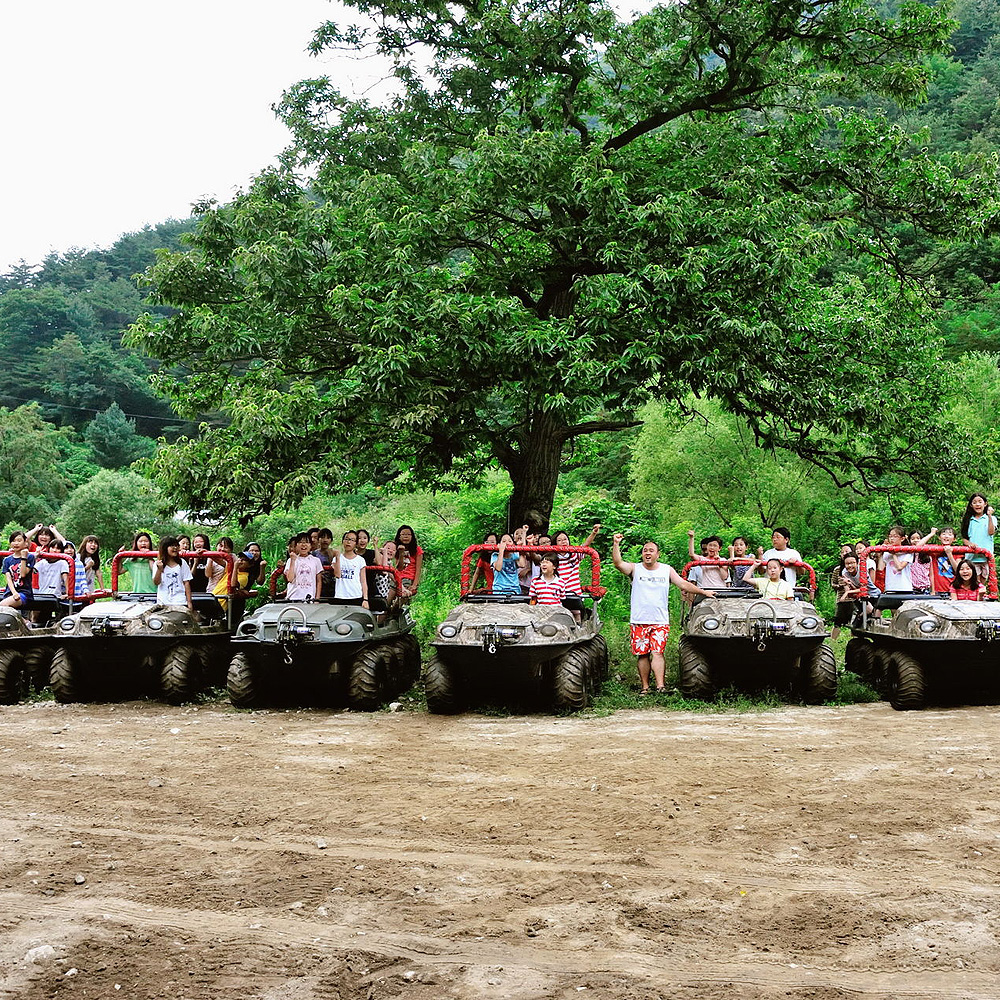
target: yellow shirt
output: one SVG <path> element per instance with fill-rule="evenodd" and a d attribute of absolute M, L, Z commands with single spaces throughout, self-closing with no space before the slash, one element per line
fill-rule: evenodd
<path fill-rule="evenodd" d="M 777 600 L 794 598 L 794 590 L 791 584 L 784 580 L 772 581 L 767 578 L 755 578 L 747 578 L 747 581 L 756 587 L 763 598 Z"/>

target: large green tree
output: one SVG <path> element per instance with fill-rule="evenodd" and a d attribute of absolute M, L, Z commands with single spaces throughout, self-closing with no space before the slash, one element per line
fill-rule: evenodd
<path fill-rule="evenodd" d="M 940 426 L 926 300 L 904 271 L 893 232 L 901 222 L 941 239 L 991 218 L 992 164 L 988 161 L 936 162 L 878 114 L 843 107 L 864 93 L 911 104 L 926 87 L 921 58 L 943 47 L 953 26 L 942 8 L 906 1 L 892 17 L 859 0 L 685 0 L 624 20 L 603 0 L 349 0 L 365 23 L 320 28 L 314 48 L 378 52 L 393 65 L 397 94 L 381 105 L 346 98 L 325 79 L 301 82 L 279 108 L 296 139 L 284 161 L 226 206 L 205 206 L 190 252 L 163 256 L 150 277 L 160 302 L 178 311 L 137 325 L 131 342 L 180 369 L 159 381 L 188 415 L 219 409 L 225 418 L 159 456 L 158 471 L 180 503 L 243 516 L 303 497 L 316 484 L 390 480 L 405 470 L 430 481 L 499 463 L 513 479 L 512 517 L 547 524 L 564 449 L 578 436 L 634 424 L 636 407 L 652 396 L 680 404 L 692 393 L 717 399 L 765 445 L 783 445 L 845 477 L 871 481 L 886 465 L 933 480 L 958 463 Z"/>

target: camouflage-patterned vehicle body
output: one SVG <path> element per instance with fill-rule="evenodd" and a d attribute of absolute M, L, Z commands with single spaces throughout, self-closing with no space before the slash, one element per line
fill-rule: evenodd
<path fill-rule="evenodd" d="M 921 709 L 934 697 L 947 701 L 972 693 L 992 699 L 1000 698 L 1000 606 L 997 602 L 997 586 L 993 556 L 985 550 L 969 546 L 953 546 L 953 555 L 979 554 L 986 558 L 990 568 L 989 601 L 957 601 L 949 598 L 936 568 L 936 558 L 945 552 L 941 545 L 907 546 L 880 545 L 869 548 L 862 557 L 861 580 L 867 594 L 867 555 L 883 552 L 931 555 L 931 594 L 893 593 L 874 600 L 874 614 L 869 614 L 864 602 L 851 627 L 852 637 L 846 649 L 846 668 L 864 679 L 898 710 Z"/>
<path fill-rule="evenodd" d="M 185 606 L 160 604 L 153 593 L 118 593 L 117 586 L 122 559 L 148 557 L 148 552 L 120 552 L 112 562 L 112 600 L 95 603 L 59 622 L 55 630 L 56 649 L 50 668 L 50 684 L 57 701 L 72 702 L 143 693 L 152 694 L 174 704 L 190 699 L 206 686 L 221 685 L 225 679 L 230 633 L 227 612 L 213 594 L 193 594 L 194 613 Z M 230 591 L 232 587 L 233 558 L 228 553 L 212 553 L 227 564 Z M 197 553 L 184 553 L 183 557 L 190 560 L 200 558 Z"/>
<path fill-rule="evenodd" d="M 13 704 L 25 697 L 31 689 L 40 690 L 49 684 L 50 667 L 56 647 L 56 638 L 59 633 L 58 624 L 67 615 L 87 605 L 102 594 L 95 594 L 71 600 L 50 595 L 37 594 L 23 608 L 25 614 L 38 610 L 53 620 L 53 624 L 42 626 L 31 624 L 16 608 L 0 607 L 0 704 Z M 75 565 L 71 557 L 58 553 L 50 553 L 51 557 L 64 560 L 68 565 L 67 593 L 73 594 L 75 582 Z M 0 559 L 11 553 L 0 551 Z"/>
<path fill-rule="evenodd" d="M 507 702 L 533 694 L 559 712 L 583 709 L 607 676 L 608 667 L 607 646 L 602 636 L 598 605 L 606 590 L 599 585 L 600 560 L 593 548 L 576 546 L 518 547 L 517 553 L 576 553 L 590 558 L 592 583 L 582 589 L 591 602 L 578 625 L 572 612 L 563 606 L 531 605 L 527 596 L 469 593 L 470 558 L 479 552 L 496 553 L 496 545 L 474 545 L 463 553 L 461 602 L 438 627 L 433 645 L 435 650 L 425 669 L 425 685 L 429 711 L 437 713 L 452 713 L 462 710 L 475 692 Z"/>
<path fill-rule="evenodd" d="M 356 710 L 372 711 L 410 687 L 420 677 L 420 646 L 414 634 L 415 625 L 407 605 L 392 600 L 383 607 L 373 598 L 373 609 L 324 601 L 285 602 L 274 591 L 281 569 L 272 573 L 272 602 L 257 609 L 238 626 L 232 642 L 227 685 L 233 705 L 246 708 L 273 701 L 302 703 L 345 704 Z M 375 573 L 392 575 L 397 594 L 401 590 L 398 572 L 388 567 L 367 567 L 371 593 Z"/>
<path fill-rule="evenodd" d="M 795 588 L 796 600 L 762 599 L 757 590 L 743 587 L 716 590 L 713 597 L 701 599 L 682 616 L 683 633 L 679 645 L 679 686 L 684 697 L 708 700 L 723 687 L 784 689 L 807 703 L 818 704 L 831 700 L 836 694 L 837 679 L 834 652 L 824 641 L 830 636 L 823 617 L 811 602 L 816 586 L 815 571 L 806 562 L 782 561 L 784 565 L 809 572 L 809 588 Z M 688 563 L 683 570 L 685 577 L 695 565 L 743 566 L 751 564 L 750 559 L 717 559 Z"/>

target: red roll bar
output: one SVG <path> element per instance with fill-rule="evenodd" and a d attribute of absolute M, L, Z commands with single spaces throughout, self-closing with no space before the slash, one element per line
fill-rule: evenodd
<path fill-rule="evenodd" d="M 225 563 L 227 568 L 227 594 L 231 594 L 234 588 L 234 577 L 235 559 L 231 553 L 210 550 L 180 552 L 180 558 L 190 561 L 195 561 L 210 555 L 215 561 L 221 561 Z M 158 552 L 154 550 L 133 550 L 117 552 L 113 557 L 111 571 L 111 590 L 112 596 L 116 596 L 118 592 L 118 580 L 122 561 L 126 559 L 143 558 L 154 560 L 158 558 Z"/>
<path fill-rule="evenodd" d="M 682 576 L 687 580 L 689 570 L 694 566 L 717 565 L 753 565 L 755 559 L 748 557 L 740 557 L 731 559 L 718 559 L 702 558 L 686 563 L 682 571 Z M 782 567 L 808 570 L 809 579 L 809 589 L 811 594 L 815 595 L 817 587 L 816 575 L 812 566 L 804 561 L 796 560 L 778 560 Z"/>
<path fill-rule="evenodd" d="M 944 545 L 905 545 L 895 546 L 882 544 L 869 547 L 863 550 L 859 560 L 860 599 L 868 597 L 868 585 L 867 558 L 869 554 L 882 553 L 928 554 L 936 557 L 944 554 Z M 998 599 L 998 588 L 994 555 L 986 549 L 973 545 L 963 546 L 950 546 L 953 555 L 961 555 L 972 554 L 985 556 L 990 566 L 990 572 L 987 588 L 988 597 L 993 600 Z M 950 588 L 943 587 L 937 569 L 937 558 L 932 558 L 931 565 L 931 593 L 947 593 Z"/>
<path fill-rule="evenodd" d="M 547 554 L 576 553 L 590 558 L 591 566 L 591 584 L 581 587 L 582 591 L 590 595 L 595 601 L 604 598 L 607 589 L 600 585 L 600 558 L 596 550 L 588 546 L 558 546 L 554 545 L 540 546 L 511 545 L 505 551 L 509 553 L 530 553 Z M 479 552 L 498 552 L 499 545 L 479 544 L 470 546 L 463 552 L 461 568 L 461 583 L 460 598 L 466 597 L 469 592 L 471 554 Z"/>

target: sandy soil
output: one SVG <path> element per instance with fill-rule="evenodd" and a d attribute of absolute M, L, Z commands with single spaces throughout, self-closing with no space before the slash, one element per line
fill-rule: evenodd
<path fill-rule="evenodd" d="M 790 709 L 754 715 L 703 716 L 646 711 L 594 718 L 326 714 L 321 712 L 236 713 L 221 706 L 173 709 L 160 705 L 67 706 L 45 703 L 0 708 L 0 997 L 337 998 L 668 998 L 999 997 L 1000 993 L 1000 808 L 997 801 L 999 710 L 986 707 L 898 714 L 884 705 Z"/>

